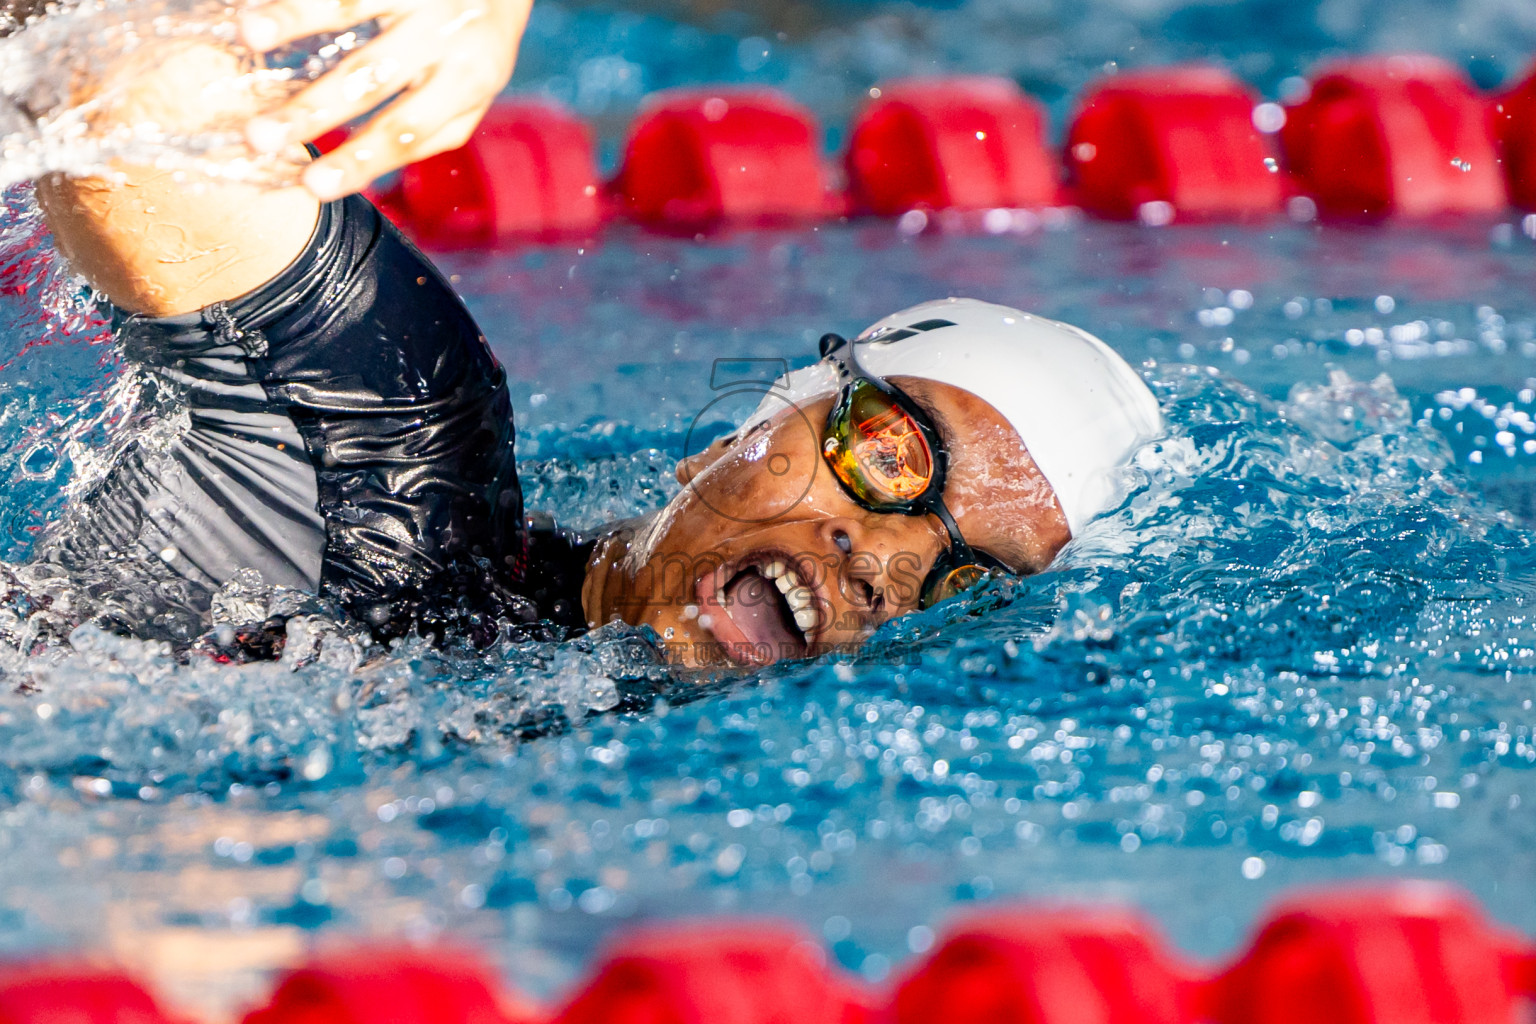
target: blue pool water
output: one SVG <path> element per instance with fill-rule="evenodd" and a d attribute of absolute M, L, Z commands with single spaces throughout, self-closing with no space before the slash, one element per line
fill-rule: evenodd
<path fill-rule="evenodd" d="M 674 489 L 669 466 L 710 397 L 715 358 L 808 357 L 823 330 L 854 331 L 892 309 L 942 294 L 971 294 L 1083 324 L 1145 369 L 1169 413 L 1170 436 L 1138 454 L 1133 496 L 1071 544 L 1051 572 L 891 625 L 860 655 L 701 684 L 667 675 L 640 637 L 611 629 L 568 644 L 524 644 L 473 654 L 424 647 L 367 648 L 347 626 L 313 619 L 296 627 L 282 663 L 224 666 L 85 629 L 70 632 L 67 583 L 19 569 L 31 541 L 133 413 L 132 380 L 47 266 L 11 266 L 0 301 L 0 520 L 12 584 L 0 615 L 0 953 L 92 948 L 147 969 L 185 1006 L 227 1010 L 260 991 L 266 971 L 335 936 L 450 936 L 480 945 L 525 989 L 558 993 L 626 921 L 702 914 L 771 912 L 802 922 L 845 967 L 877 980 L 926 947 L 945 919 L 974 902 L 1018 897 L 1114 899 L 1142 905 L 1183 949 L 1213 957 L 1233 948 L 1277 892 L 1330 879 L 1429 877 L 1467 886 L 1502 920 L 1536 933 L 1536 532 L 1536 245 L 1519 219 L 1363 229 L 1290 224 L 1153 229 L 1060 217 L 1011 234 L 906 234 L 884 221 L 683 242 L 618 228 L 597 244 L 443 258 L 513 377 L 527 502 L 583 527 L 659 506 Z M 1159 53 L 1202 44 L 1194 26 L 1248 5 L 1092 4 L 1101 21 L 1047 5 L 982 3 L 916 13 L 915 52 L 974 17 L 1035 17 L 1068 35 L 1167 24 Z M 1333 2 L 1299 8 L 1333 44 L 1299 41 L 1272 60 L 1299 66 L 1313 50 L 1376 41 L 1329 30 L 1324 17 L 1418 10 L 1422 45 L 1441 43 L 1447 9 L 1478 25 L 1529 18 L 1510 4 L 1402 5 Z M 906 7 L 844 5 L 786 45 L 785 82 L 814 74 L 836 40 L 877 38 Z M 694 29 L 651 16 L 549 7 L 572 24 L 718 40 L 771 28 Z M 561 60 L 547 25 L 530 45 L 529 88 Z M 674 45 L 650 40 L 646 88 L 676 76 Z M 12 196 L 7 250 L 36 253 L 20 196 Z M 577 76 L 599 45 L 584 31 L 566 72 Z M 1513 28 L 1467 57 L 1504 53 Z M 1063 82 L 1089 66 L 1063 57 Z"/>

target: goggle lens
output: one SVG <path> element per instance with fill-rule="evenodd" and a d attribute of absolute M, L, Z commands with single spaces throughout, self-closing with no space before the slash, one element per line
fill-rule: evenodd
<path fill-rule="evenodd" d="M 867 380 L 859 380 L 845 390 L 829 421 L 822 451 L 837 477 L 860 501 L 878 508 L 907 509 L 933 484 L 935 457 L 917 423 L 893 400 Z"/>
<path fill-rule="evenodd" d="M 979 565 L 967 564 L 954 567 L 938 567 L 925 584 L 919 605 L 920 609 L 926 609 L 960 595 L 976 587 L 990 575 L 990 569 Z"/>

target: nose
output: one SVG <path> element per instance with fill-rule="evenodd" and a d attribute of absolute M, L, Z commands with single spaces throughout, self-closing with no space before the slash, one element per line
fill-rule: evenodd
<path fill-rule="evenodd" d="M 705 469 L 722 455 L 736 441 L 736 436 L 732 434 L 715 440 L 701 451 L 686 455 L 678 461 L 673 472 L 678 483 L 686 487 Z"/>
<path fill-rule="evenodd" d="M 842 552 L 838 588 L 852 606 L 878 624 L 916 609 L 924 577 L 943 546 L 942 532 L 927 516 L 870 513 L 868 517 L 837 517 L 819 525 L 828 544 Z"/>

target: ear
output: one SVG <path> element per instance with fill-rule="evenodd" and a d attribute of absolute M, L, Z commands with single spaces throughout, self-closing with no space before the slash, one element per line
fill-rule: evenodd
<path fill-rule="evenodd" d="M 717 439 L 700 452 L 683 458 L 675 466 L 675 476 L 679 484 L 686 486 L 694 479 L 721 458 L 738 441 L 738 434 L 732 432 Z"/>

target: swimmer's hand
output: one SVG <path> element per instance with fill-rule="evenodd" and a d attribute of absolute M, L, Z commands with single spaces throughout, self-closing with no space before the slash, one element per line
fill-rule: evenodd
<path fill-rule="evenodd" d="M 345 144 L 305 169 L 302 182 L 317 198 L 327 201 L 361 190 L 375 178 L 407 164 L 463 145 L 510 77 L 533 0 L 274 0 L 243 13 L 238 21 L 245 45 L 263 54 L 294 41 L 325 32 L 342 32 L 376 19 L 381 33 L 272 113 L 251 120 L 246 131 L 250 144 L 260 152 L 275 152 L 292 143 L 312 140 L 394 98 Z"/>
<path fill-rule="evenodd" d="M 182 314 L 240 296 L 275 276 L 306 247 L 320 212 L 314 197 L 300 187 L 276 188 L 236 179 L 200 178 L 179 173 L 174 168 L 117 161 L 103 178 L 52 174 L 38 181 L 36 193 L 60 249 L 77 272 L 122 310 L 154 316 Z M 269 101 L 239 55 L 225 44 L 196 39 L 157 39 L 90 67 L 69 102 L 78 107 L 91 105 L 93 129 L 107 133 L 149 123 L 169 132 L 193 134 L 247 121 Z M 302 150 L 289 154 L 293 162 L 307 159 Z"/>

